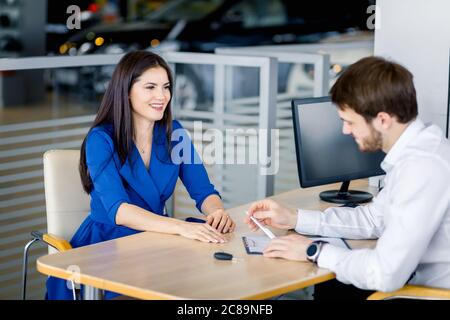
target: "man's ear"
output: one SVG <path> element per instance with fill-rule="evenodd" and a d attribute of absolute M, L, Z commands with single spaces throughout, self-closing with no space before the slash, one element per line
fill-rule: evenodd
<path fill-rule="evenodd" d="M 392 126 L 395 120 L 392 116 L 385 112 L 379 112 L 372 122 L 375 129 L 379 131 L 384 131 L 389 130 Z"/>

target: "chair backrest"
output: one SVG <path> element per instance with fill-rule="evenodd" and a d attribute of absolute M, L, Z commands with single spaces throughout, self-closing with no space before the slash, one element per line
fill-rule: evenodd
<path fill-rule="evenodd" d="M 89 195 L 85 193 L 82 187 L 78 167 L 80 154 L 80 150 L 49 150 L 43 155 L 45 193 L 47 221 L 47 232 L 62 237 L 68 241 L 70 241 L 75 232 L 88 214 L 90 210 L 90 199 Z M 51 247 L 49 253 L 56 252 Z"/>

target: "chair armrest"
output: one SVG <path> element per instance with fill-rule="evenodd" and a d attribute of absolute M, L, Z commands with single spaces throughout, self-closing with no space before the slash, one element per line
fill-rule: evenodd
<path fill-rule="evenodd" d="M 43 233 L 35 231 L 31 232 L 32 236 L 42 241 L 48 245 L 49 245 L 61 252 L 66 251 L 72 249 L 72 247 L 70 243 L 64 239 L 55 235 L 51 234 Z"/>
<path fill-rule="evenodd" d="M 414 299 L 429 299 L 434 300 L 441 299 L 450 300 L 450 290 L 446 289 L 441 289 L 422 286 L 407 285 L 396 291 L 390 292 L 376 292 L 367 298 L 367 300 L 380 300 L 401 298 Z"/>
<path fill-rule="evenodd" d="M 43 237 L 43 241 L 49 245 L 55 248 L 59 251 L 61 252 L 66 251 L 72 249 L 72 247 L 70 243 L 64 239 L 60 237 L 50 234 L 44 234 Z"/>

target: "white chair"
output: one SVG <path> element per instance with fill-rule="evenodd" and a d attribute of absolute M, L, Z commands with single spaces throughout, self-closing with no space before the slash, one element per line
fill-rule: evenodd
<path fill-rule="evenodd" d="M 27 269 L 28 251 L 32 244 L 38 241 L 42 241 L 49 246 L 49 254 L 59 251 L 65 251 L 72 248 L 69 241 L 89 213 L 90 209 L 90 196 L 83 191 L 78 168 L 79 164 L 80 150 L 49 150 L 43 154 L 44 177 L 47 223 L 47 233 L 45 234 L 35 231 L 31 233 L 33 239 L 25 246 L 23 260 L 22 283 L 22 299 L 26 299 L 26 285 Z M 74 284 L 72 284 L 74 299 L 76 299 Z"/>

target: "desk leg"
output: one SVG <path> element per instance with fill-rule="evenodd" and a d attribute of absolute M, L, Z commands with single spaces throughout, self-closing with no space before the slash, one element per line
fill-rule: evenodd
<path fill-rule="evenodd" d="M 85 284 L 84 289 L 84 300 L 102 300 L 103 298 L 103 290 L 90 286 L 86 286 Z"/>

